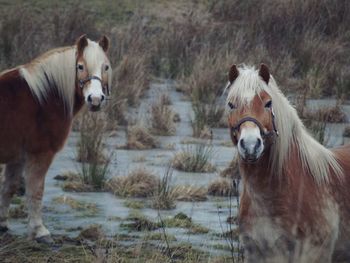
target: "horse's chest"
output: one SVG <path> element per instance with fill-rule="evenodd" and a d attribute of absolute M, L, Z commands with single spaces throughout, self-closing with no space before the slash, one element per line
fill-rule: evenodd
<path fill-rule="evenodd" d="M 281 226 L 268 217 L 259 217 L 250 221 L 249 227 L 242 227 L 241 234 L 242 242 L 248 246 L 252 246 L 251 242 L 253 242 L 255 246 L 259 247 L 261 249 L 266 249 L 269 247 L 274 247 L 279 241 L 285 237 L 285 234 Z"/>

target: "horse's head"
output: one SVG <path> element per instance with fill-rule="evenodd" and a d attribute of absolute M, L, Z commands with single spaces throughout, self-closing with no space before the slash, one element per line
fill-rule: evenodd
<path fill-rule="evenodd" d="M 249 72 L 244 72 L 240 73 L 239 69 L 234 64 L 231 68 L 229 74 L 229 84 L 231 88 L 227 104 L 229 112 L 229 124 L 231 132 L 231 138 L 234 144 L 237 145 L 239 155 L 242 160 L 248 162 L 257 162 L 265 150 L 272 142 L 278 133 L 275 126 L 273 107 L 273 102 L 271 97 L 267 91 L 267 87 L 269 83 L 270 77 L 269 69 L 266 65 L 262 64 L 259 71 Z"/>
<path fill-rule="evenodd" d="M 77 55 L 76 62 L 76 71 L 77 87 L 83 95 L 90 111 L 98 111 L 101 107 L 102 103 L 109 94 L 111 82 L 111 75 L 112 73 L 110 63 L 107 57 L 106 52 L 108 51 L 109 41 L 107 37 L 103 36 L 98 43 L 90 40 L 84 35 L 77 40 L 76 45 Z"/>

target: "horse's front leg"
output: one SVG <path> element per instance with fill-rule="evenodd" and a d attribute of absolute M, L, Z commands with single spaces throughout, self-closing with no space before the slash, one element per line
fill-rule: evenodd
<path fill-rule="evenodd" d="M 19 161 L 21 162 L 7 164 L 5 170 L 3 184 L 2 182 L 0 193 L 0 232 L 4 232 L 8 230 L 7 220 L 8 214 L 8 210 L 12 196 L 16 193 L 21 183 L 21 178 L 23 173 L 24 163 L 23 161 Z"/>
<path fill-rule="evenodd" d="M 50 236 L 50 233 L 44 225 L 42 219 L 41 209 L 42 205 L 42 199 L 44 190 L 45 176 L 52 161 L 54 156 L 53 152 L 40 153 L 42 154 L 32 155 L 28 156 L 25 168 L 25 175 L 26 193 L 28 212 L 28 230 L 29 238 L 37 240 L 38 242 L 47 243 L 52 243 L 53 241 Z"/>

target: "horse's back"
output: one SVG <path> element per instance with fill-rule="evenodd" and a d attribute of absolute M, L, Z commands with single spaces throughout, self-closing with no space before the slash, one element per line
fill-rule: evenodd
<path fill-rule="evenodd" d="M 59 101 L 54 96 L 44 103 L 46 105 L 40 105 L 38 101 L 33 95 L 27 83 L 17 68 L 12 70 L 7 71 L 0 75 L 0 121 L 1 125 L 0 134 L 0 163 L 6 163 L 14 161 L 19 158 L 25 153 L 45 152 L 51 150 L 55 152 L 62 146 L 69 130 L 71 120 L 68 120 L 63 117 L 63 108 Z"/>

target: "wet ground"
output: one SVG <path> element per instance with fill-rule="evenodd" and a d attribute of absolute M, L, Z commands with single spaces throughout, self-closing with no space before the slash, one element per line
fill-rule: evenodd
<path fill-rule="evenodd" d="M 81 228 L 92 224 L 101 224 L 106 234 L 112 236 L 119 234 L 144 235 L 138 232 L 131 233 L 121 226 L 127 219 L 132 209 L 125 206 L 126 199 L 117 197 L 112 194 L 104 192 L 75 193 L 65 192 L 61 189 L 61 183 L 54 180 L 55 175 L 70 171 L 75 171 L 79 169 L 75 158 L 76 152 L 76 146 L 79 134 L 72 131 L 64 148 L 56 157 L 47 175 L 43 203 L 44 209 L 43 216 L 48 229 L 54 234 L 61 234 L 74 237 L 78 234 Z M 139 167 L 144 168 L 153 172 L 160 177 L 164 175 L 167 169 L 169 161 L 173 158 L 174 154 L 188 145 L 199 143 L 209 143 L 205 140 L 196 139 L 192 137 L 191 119 L 193 114 L 190 101 L 181 93 L 177 92 L 171 82 L 154 83 L 142 101 L 138 109 L 130 109 L 129 116 L 137 123 L 147 124 L 149 117 L 149 110 L 153 102 L 157 100 L 161 93 L 168 94 L 172 102 L 170 106 L 174 112 L 179 114 L 181 121 L 176 124 L 176 133 L 172 136 L 157 136 L 160 146 L 159 148 L 150 150 L 126 150 L 118 147 L 126 143 L 126 129 L 122 127 L 108 137 L 106 146 L 109 151 L 114 151 L 113 159 L 111 163 L 110 176 L 126 175 L 131 171 Z M 181 212 L 192 218 L 193 222 L 209 229 L 207 234 L 189 234 L 186 229 L 178 228 L 167 228 L 166 232 L 176 237 L 177 242 L 181 243 L 185 242 L 212 254 L 229 253 L 227 249 L 218 249 L 218 247 L 227 247 L 227 240 L 219 235 L 236 227 L 227 223 L 227 218 L 237 212 L 237 199 L 209 197 L 207 201 L 199 202 L 177 202 L 174 210 L 160 211 L 149 208 L 143 208 L 138 211 L 151 220 L 156 221 L 173 216 Z M 184 185 L 207 186 L 212 181 L 219 177 L 218 173 L 225 168 L 237 153 L 230 142 L 228 130 L 224 128 L 213 129 L 213 138 L 211 142 L 214 153 L 211 160 L 212 164 L 216 167 L 216 171 L 211 173 L 190 173 L 174 170 L 172 184 L 177 185 Z M 344 144 L 343 132 L 346 124 L 327 124 L 326 128 L 327 146 L 334 146 Z M 79 211 L 66 205 L 59 205 L 54 200 L 59 197 L 70 198 L 97 205 L 93 212 L 83 210 Z M 24 234 L 26 230 L 25 219 L 14 219 L 10 221 L 11 230 L 17 234 Z M 308 108 L 313 109 L 334 104 L 336 100 L 308 100 Z M 341 107 L 350 119 L 350 105 L 346 104 Z M 159 229 L 153 231 L 159 234 Z"/>

